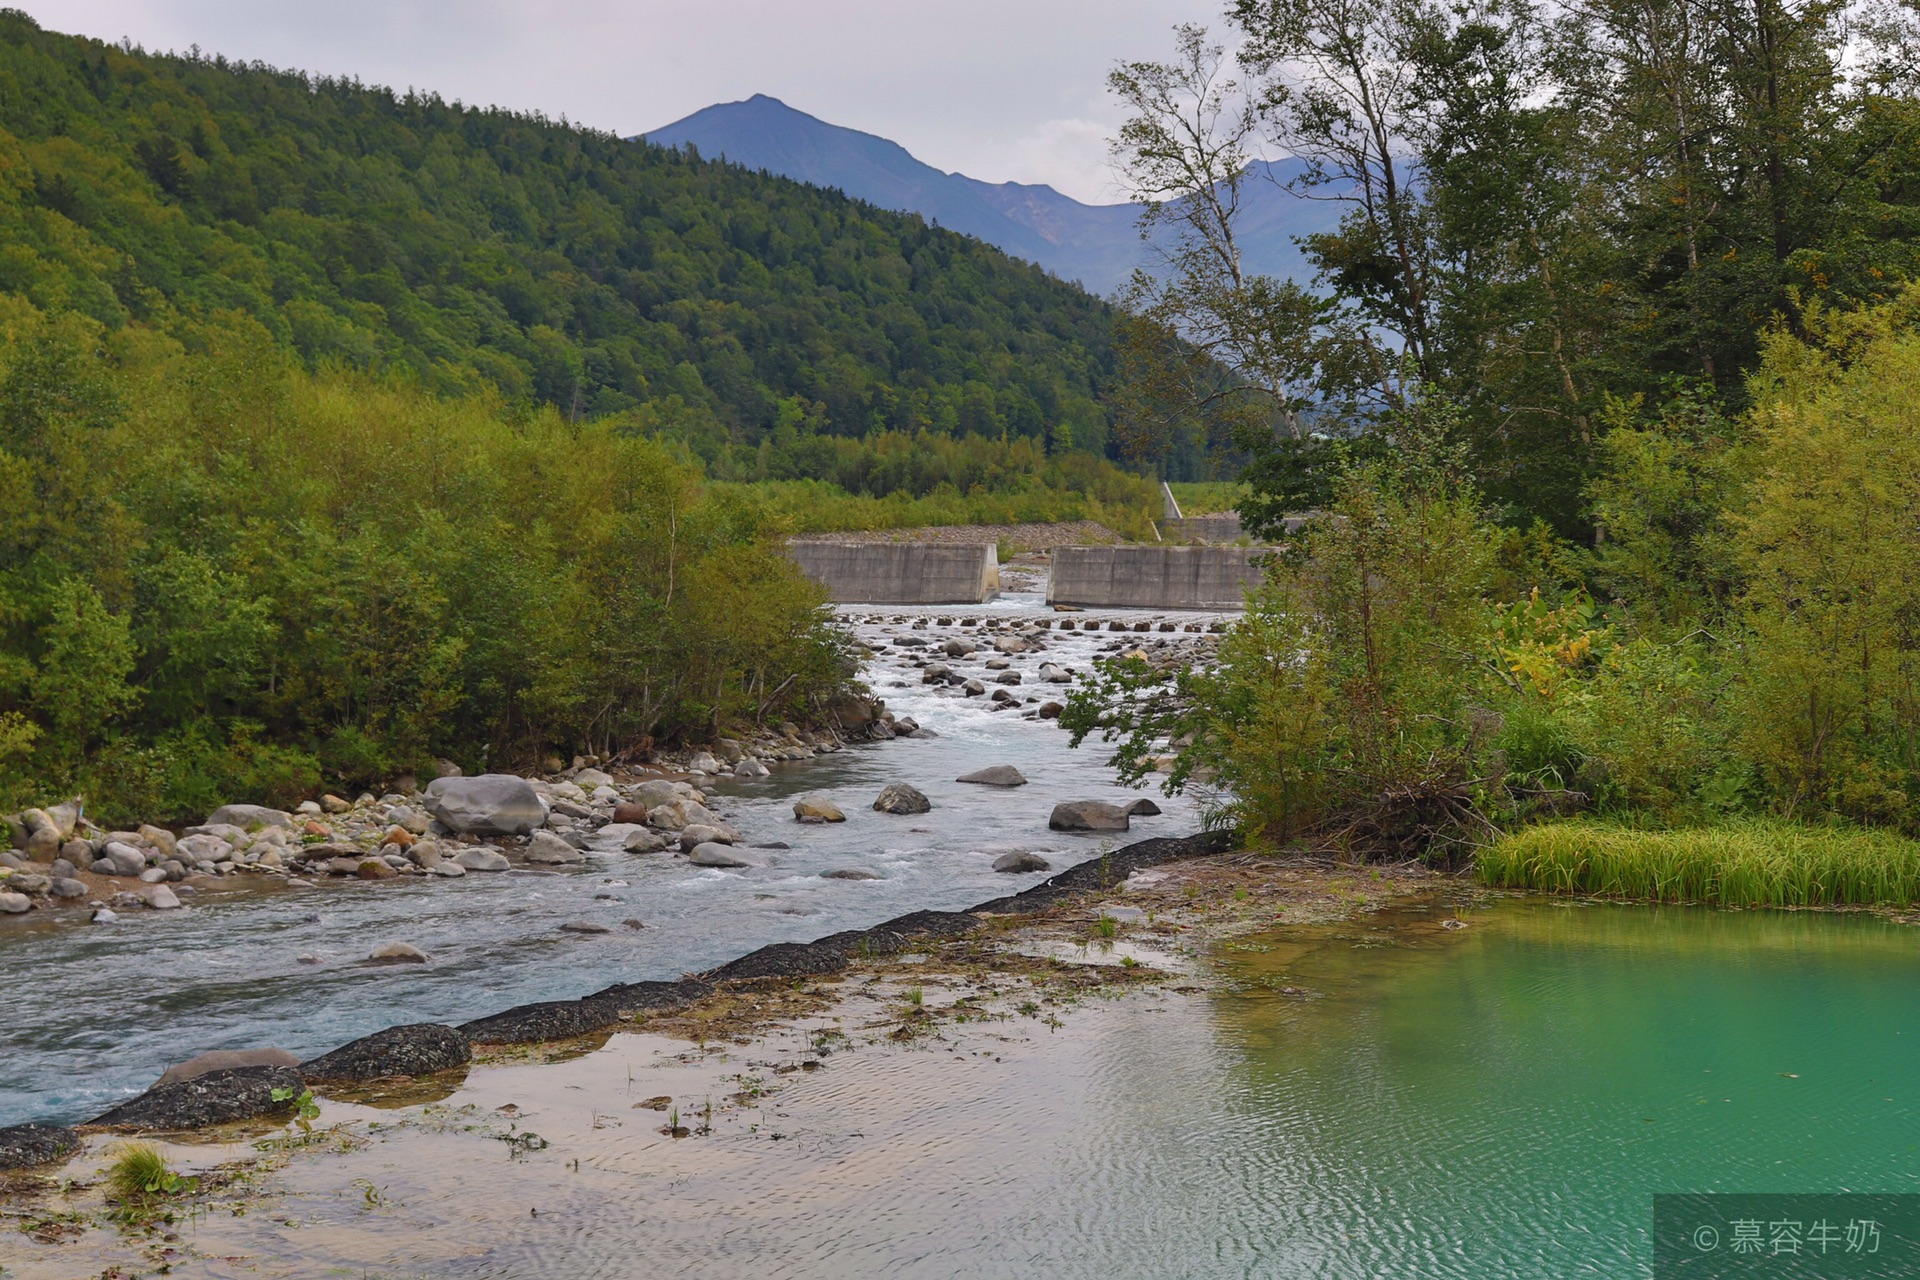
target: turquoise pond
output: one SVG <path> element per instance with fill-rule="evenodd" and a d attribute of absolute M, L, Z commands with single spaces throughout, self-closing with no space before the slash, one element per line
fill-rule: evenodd
<path fill-rule="evenodd" d="M 1216 1169 L 1227 1272 L 1309 1276 L 1614 1276 L 1648 1274 L 1651 1195 L 1657 1192 L 1917 1192 L 1920 1180 L 1920 930 L 1870 916 L 1636 907 L 1514 899 L 1476 910 L 1402 910 L 1355 924 L 1259 937 L 1232 954 L 1243 992 L 1214 1001 L 1220 1069 Z M 1440 927 L 1457 913 L 1467 928 Z"/>

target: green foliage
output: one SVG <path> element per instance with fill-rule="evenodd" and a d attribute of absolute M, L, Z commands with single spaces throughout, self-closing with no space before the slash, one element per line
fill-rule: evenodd
<path fill-rule="evenodd" d="M 547 750 L 613 752 L 768 717 L 807 720 L 845 685 L 851 669 L 815 589 L 781 552 L 779 514 L 724 485 L 710 490 L 685 452 L 605 423 L 572 422 L 557 410 L 509 407 L 498 396 L 438 397 L 408 378 L 333 370 L 311 375 L 246 318 L 188 329 L 191 343 L 131 350 L 99 331 L 18 312 L 11 345 L 0 346 L 0 402 L 13 387 L 18 421 L 37 422 L 4 457 L 21 489 L 57 497 L 0 523 L 0 745 L 16 800 L 80 788 L 104 821 L 190 818 L 233 798 L 290 805 L 329 779 L 358 786 L 449 756 L 474 766 L 523 764 Z M 73 420 L 72 404 L 114 405 Z"/>
<path fill-rule="evenodd" d="M 1611 896 L 1643 901 L 1718 904 L 1743 907 L 1792 907 L 1849 905 L 1909 905 L 1920 900 L 1920 843 L 1889 833 L 1748 819 L 1702 827 L 1663 831 L 1588 821 L 1541 824 L 1516 831 L 1481 850 L 1476 864 L 1481 880 L 1496 887 Z"/>
<path fill-rule="evenodd" d="M 1911 523 L 1920 501 L 1920 296 L 1910 295 L 1899 304 L 1848 315 L 1811 315 L 1812 342 L 1781 333 L 1770 336 L 1754 421 L 1758 459 L 1750 500 L 1737 518 L 1740 564 L 1747 578 L 1741 616 L 1750 634 L 1744 647 L 1740 742 L 1786 813 L 1827 810 L 1861 820 L 1920 829 L 1920 558 Z"/>
<path fill-rule="evenodd" d="M 1183 742 L 1168 787 L 1199 783 L 1219 792 L 1220 818 L 1236 822 L 1251 837 L 1283 842 L 1370 809 L 1381 796 L 1437 797 L 1437 804 L 1470 781 L 1480 741 L 1470 703 L 1483 674 L 1490 617 L 1483 595 L 1493 567 L 1495 540 L 1445 438 L 1447 408 L 1426 405 L 1401 421 L 1400 451 L 1379 461 L 1353 465 L 1340 477 L 1325 517 L 1306 526 L 1249 599 L 1245 616 L 1223 640 L 1215 667 L 1181 672 L 1169 686 L 1137 658 L 1105 664 L 1097 681 L 1071 695 L 1062 721 L 1078 742 L 1094 731 L 1121 744 L 1116 759 L 1129 782 L 1146 777 L 1163 740 Z M 1401 814 L 1368 823 L 1389 843 L 1411 834 L 1397 824 L 1427 825 L 1432 815 Z"/>
<path fill-rule="evenodd" d="M 549 403 L 569 420 L 617 416 L 635 431 L 687 440 L 702 458 L 753 451 L 780 431 L 795 406 L 830 435 L 858 438 L 882 430 L 1035 440 L 1055 452 L 1105 450 L 1111 315 L 1101 301 L 976 241 L 819 189 L 547 119 L 210 57 L 162 55 L 43 31 L 17 10 L 0 16 L 0 287 L 53 314 L 88 317 L 116 333 L 135 325 L 191 345 L 193 324 L 243 314 L 312 369 L 406 370 L 430 391 L 462 395 L 491 387 L 508 403 Z M 111 410 L 70 377 L 56 375 L 74 398 L 35 410 L 42 418 L 80 422 Z M 0 393 L 0 449 L 27 426 Z"/>
<path fill-rule="evenodd" d="M 320 1108 L 311 1090 L 303 1090 L 296 1094 L 292 1088 L 275 1088 L 270 1091 L 270 1099 L 275 1102 L 285 1102 L 291 1104 L 296 1124 L 303 1133 L 312 1133 L 312 1120 L 319 1118 Z"/>

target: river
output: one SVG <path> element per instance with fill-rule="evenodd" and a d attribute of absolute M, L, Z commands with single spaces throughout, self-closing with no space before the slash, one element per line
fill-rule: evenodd
<path fill-rule="evenodd" d="M 880 697 L 939 736 L 851 746 L 814 760 L 774 766 L 771 778 L 718 784 L 719 808 L 754 842 L 788 842 L 770 871 L 701 870 L 667 854 L 610 856 L 573 871 L 330 883 L 307 890 L 248 878 L 218 882 L 181 911 L 125 913 L 118 925 L 89 925 L 83 912 L 0 917 L 0 1123 L 82 1120 L 151 1084 L 165 1067 L 203 1051 L 277 1045 L 305 1058 L 399 1021 L 464 1021 L 528 1001 L 577 997 L 617 982 L 667 978 L 713 966 L 770 942 L 808 940 L 920 909 L 956 909 L 1023 888 L 1047 875 L 993 873 L 993 857 L 1015 849 L 1041 852 L 1058 869 L 1130 839 L 1193 833 L 1202 823 L 1193 802 L 1154 795 L 1165 815 L 1136 821 L 1132 835 L 1095 837 L 1051 833 L 1046 822 L 1056 801 L 1152 794 L 1118 789 L 1097 743 L 1071 751 L 1059 726 L 923 684 L 898 636 L 939 640 L 970 632 L 963 619 L 1055 617 L 1038 592 L 1007 592 L 987 606 L 927 608 L 851 606 L 843 610 L 855 635 L 877 650 L 864 675 Z M 1012 656 L 1022 698 L 1059 698 L 1063 688 L 1036 681 L 1043 660 L 1088 672 L 1094 655 L 1120 636 L 1054 631 L 1047 652 Z M 880 788 L 895 781 L 919 786 L 935 808 L 913 818 L 873 812 Z M 829 827 L 799 825 L 790 810 L 795 796 L 817 790 L 836 800 L 849 821 Z M 1030 785 L 1010 790 L 958 784 L 956 777 L 995 763 L 1019 767 Z M 433 957 L 424 967 L 370 964 L 367 952 L 388 940 L 408 941 Z M 1208 622 L 1214 615 L 1103 611 L 1081 619 Z M 879 880 L 824 880 L 819 873 L 853 866 L 877 873 Z M 570 920 L 607 924 L 609 934 L 560 932 Z M 987 652 L 951 665 L 984 677 Z"/>

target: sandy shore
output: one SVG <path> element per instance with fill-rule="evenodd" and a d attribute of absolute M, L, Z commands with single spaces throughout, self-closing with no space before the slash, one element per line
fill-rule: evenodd
<path fill-rule="evenodd" d="M 1033 1217 L 1074 1136 L 1118 1121 L 1152 1100 L 1133 1097 L 1122 1064 L 1146 1053 L 1162 1067 L 1208 1042 L 1210 1005 L 1230 983 L 1219 957 L 1235 938 L 1277 926 L 1334 920 L 1415 895 L 1472 893 L 1468 885 L 1420 872 L 1281 864 L 1257 855 L 1231 855 L 1142 871 L 1117 892 L 1080 899 L 917 952 L 862 962 L 829 978 L 731 983 L 709 1001 L 584 1041 L 479 1059 L 461 1078 L 322 1099 L 310 1133 L 289 1125 L 160 1144 L 176 1171 L 199 1181 L 132 1218 L 106 1198 L 101 1176 L 124 1140 L 99 1134 L 67 1165 L 0 1183 L 0 1275 L 12 1277 L 133 1276 L 698 1275 L 1049 1274 L 1045 1254 L 1072 1242 Z"/>

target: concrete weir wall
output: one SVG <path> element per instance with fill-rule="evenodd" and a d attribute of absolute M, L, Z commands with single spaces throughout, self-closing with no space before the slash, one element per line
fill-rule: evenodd
<path fill-rule="evenodd" d="M 827 589 L 832 600 L 839 603 L 902 604 L 979 604 L 991 599 L 999 590 L 997 551 L 992 544 L 886 543 L 846 543 L 796 540 L 789 543 L 789 553 L 804 573 Z"/>
<path fill-rule="evenodd" d="M 1231 609 L 1244 607 L 1244 591 L 1261 580 L 1261 571 L 1253 561 L 1260 551 L 1239 547 L 1063 546 L 1053 548 L 1048 593 L 1048 603 L 1109 608 L 1186 609 Z"/>

